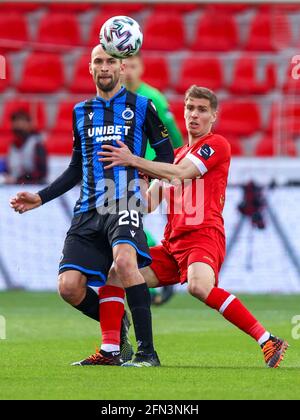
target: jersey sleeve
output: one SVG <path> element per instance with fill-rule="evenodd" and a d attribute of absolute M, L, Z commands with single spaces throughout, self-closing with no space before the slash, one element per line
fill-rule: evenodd
<path fill-rule="evenodd" d="M 163 121 L 167 129 L 169 134 L 174 148 L 177 148 L 183 145 L 183 140 L 182 135 L 179 128 L 178 127 L 174 116 L 171 111 L 168 108 L 163 119 Z"/>
<path fill-rule="evenodd" d="M 73 109 L 73 127 L 72 125 L 73 131 L 73 151 L 78 152 L 81 154 L 82 150 L 81 145 L 81 141 L 77 126 L 77 122 L 75 109 Z"/>
<path fill-rule="evenodd" d="M 76 124 L 76 118 L 75 111 L 73 111 L 73 148 L 72 157 L 70 163 L 68 167 L 60 176 L 44 189 L 39 191 L 38 193 L 40 196 L 43 204 L 44 204 L 58 197 L 71 189 L 81 181 L 82 177 L 82 160 L 81 143 L 79 135 Z"/>
<path fill-rule="evenodd" d="M 172 163 L 174 159 L 174 152 L 173 147 L 170 142 L 168 132 L 164 125 L 160 119 L 153 103 L 150 99 L 147 106 L 145 122 L 145 132 L 151 146 L 155 150 L 156 154 L 156 158 L 153 160 L 168 163 Z"/>
<path fill-rule="evenodd" d="M 151 147 L 155 148 L 159 145 L 164 142 L 169 142 L 169 136 L 166 128 L 159 117 L 155 106 L 150 99 L 147 106 L 145 122 L 145 132 L 150 143 Z"/>
<path fill-rule="evenodd" d="M 183 145 L 182 135 L 176 123 L 175 118 L 170 109 L 166 98 L 159 92 L 157 92 L 156 95 L 151 98 L 157 110 L 159 117 L 168 131 L 169 137 L 174 149 L 179 147 Z"/>
<path fill-rule="evenodd" d="M 207 139 L 207 141 L 195 150 L 187 154 L 186 157 L 188 159 L 197 167 L 202 176 L 207 172 L 217 165 L 224 162 L 230 158 L 231 153 L 229 144 L 226 139 L 222 137 Z"/>
<path fill-rule="evenodd" d="M 174 150 L 174 158 L 176 158 L 177 154 L 182 150 L 183 146 L 181 146 L 175 149 Z"/>

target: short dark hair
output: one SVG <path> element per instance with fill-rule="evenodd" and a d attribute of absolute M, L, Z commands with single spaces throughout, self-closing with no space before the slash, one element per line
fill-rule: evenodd
<path fill-rule="evenodd" d="M 213 91 L 207 88 L 198 86 L 197 85 L 193 85 L 186 91 L 185 96 L 185 103 L 190 97 L 195 98 L 201 98 L 208 99 L 211 107 L 214 111 L 217 110 L 218 105 L 218 101 L 217 97 Z"/>
<path fill-rule="evenodd" d="M 20 109 L 18 110 L 13 112 L 10 117 L 11 121 L 21 120 L 25 120 L 29 122 L 31 121 L 31 117 L 29 113 L 25 110 L 24 109 Z"/>
<path fill-rule="evenodd" d="M 136 57 L 142 59 L 142 55 L 143 57 L 141 50 L 138 51 L 138 52 L 133 55 L 129 56 L 131 57 L 127 57 L 127 58 L 131 59 L 129 58 L 134 58 Z M 126 60 L 126 57 L 125 58 Z"/>

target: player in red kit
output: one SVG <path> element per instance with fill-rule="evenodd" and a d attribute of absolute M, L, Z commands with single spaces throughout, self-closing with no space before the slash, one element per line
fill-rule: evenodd
<path fill-rule="evenodd" d="M 168 220 L 162 245 L 151 248 L 152 264 L 141 271 L 149 287 L 163 286 L 187 281 L 189 293 L 210 307 L 219 311 L 226 319 L 256 340 L 262 349 L 267 366 L 274 368 L 278 367 L 288 346 L 287 342 L 269 333 L 234 295 L 218 287 L 218 275 L 225 256 L 225 234 L 222 213 L 225 200 L 225 193 L 230 162 L 230 145 L 224 137 L 210 132 L 217 117 L 217 97 L 211 90 L 193 85 L 185 94 L 185 117 L 189 140 L 188 144 L 176 150 L 174 163 L 170 164 L 148 161 L 132 154 L 123 143 L 118 142 L 119 147 L 103 146 L 106 151 L 99 153 L 102 161 L 108 162 L 107 169 L 116 166 L 132 166 L 157 180 L 152 183 L 146 194 L 149 210 L 153 210 L 164 196 L 168 203 Z M 112 269 L 111 278 L 114 277 Z"/>

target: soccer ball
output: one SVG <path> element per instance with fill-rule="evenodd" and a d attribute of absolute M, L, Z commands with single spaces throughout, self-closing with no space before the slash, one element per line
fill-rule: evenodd
<path fill-rule="evenodd" d="M 141 47 L 143 40 L 143 36 L 139 24 L 132 18 L 125 16 L 115 16 L 106 21 L 101 28 L 99 36 L 101 44 L 106 53 L 116 58 L 126 58 L 135 55 Z"/>

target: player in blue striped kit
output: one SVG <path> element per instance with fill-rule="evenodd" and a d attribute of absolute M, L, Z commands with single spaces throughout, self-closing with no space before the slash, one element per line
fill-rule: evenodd
<path fill-rule="evenodd" d="M 92 318 L 100 320 L 102 331 L 102 340 L 101 351 L 76 364 L 87 365 L 121 365 L 123 361 L 120 352 L 120 326 L 124 311 L 124 289 L 112 286 L 104 286 L 110 268 L 113 263 L 125 289 L 128 303 L 132 316 L 138 348 L 135 359 L 142 366 L 158 366 L 160 363 L 153 345 L 149 290 L 138 268 L 151 264 L 151 259 L 142 225 L 141 200 L 139 189 L 139 175 L 136 169 L 119 167 L 104 172 L 103 164 L 98 161 L 98 154 L 103 144 L 117 145 L 116 140 L 123 141 L 135 155 L 144 156 L 148 138 L 156 153 L 156 160 L 172 163 L 174 155 L 167 131 L 159 118 L 151 100 L 128 91 L 121 86 L 120 77 L 124 69 L 122 62 L 106 54 L 99 45 L 92 50 L 90 68 L 97 90 L 97 97 L 75 105 L 73 113 L 74 146 L 71 163 L 65 172 L 48 187 L 36 194 L 20 193 L 11 201 L 11 206 L 21 214 L 55 198 L 69 190 L 81 181 L 81 195 L 75 206 L 73 221 L 66 238 L 59 270 L 59 293 L 70 304 Z M 101 286 L 99 296 L 87 284 Z"/>

